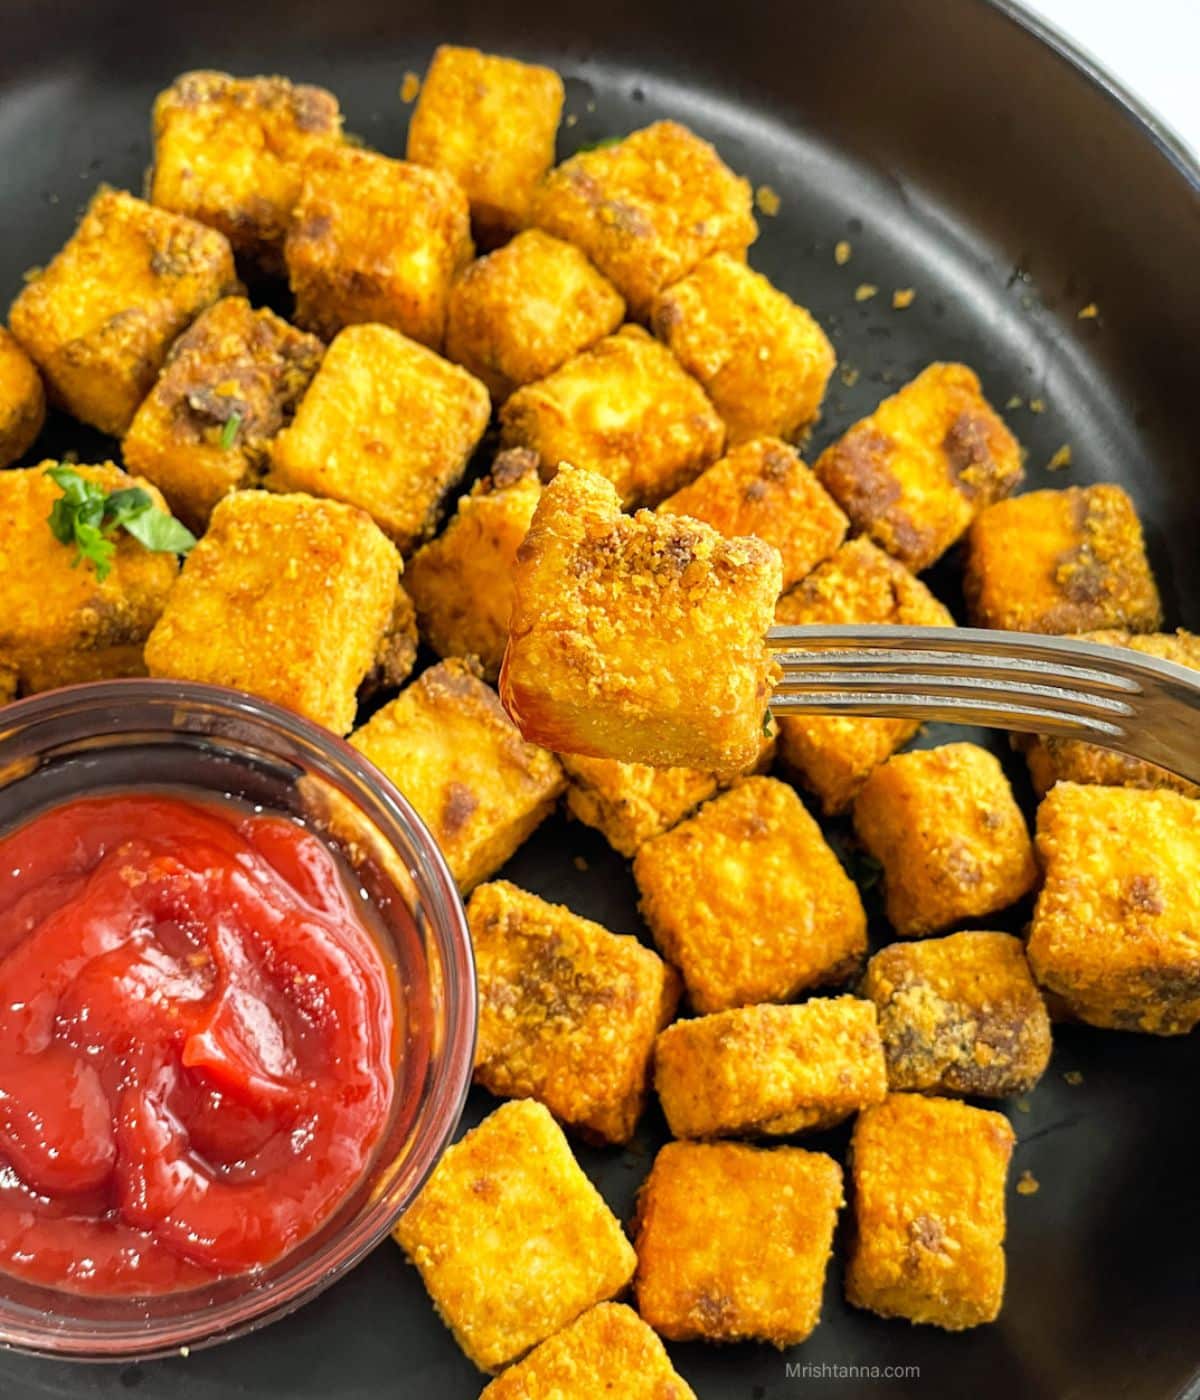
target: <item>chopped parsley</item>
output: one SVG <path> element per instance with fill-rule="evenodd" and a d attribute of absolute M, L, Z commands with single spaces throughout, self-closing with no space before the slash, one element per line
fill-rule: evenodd
<path fill-rule="evenodd" d="M 91 564 L 99 580 L 103 581 L 111 570 L 115 548 L 113 537 L 121 527 L 150 551 L 185 554 L 196 544 L 196 538 L 181 522 L 155 504 L 149 493 L 139 486 L 110 491 L 84 477 L 71 466 L 61 464 L 47 469 L 46 474 L 62 489 L 62 494 L 54 503 L 47 520 L 50 530 L 61 544 L 75 546 L 76 554 L 72 567 L 85 560 Z"/>

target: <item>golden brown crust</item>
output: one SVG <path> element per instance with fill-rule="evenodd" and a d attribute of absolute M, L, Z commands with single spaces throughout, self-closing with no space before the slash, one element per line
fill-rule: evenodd
<path fill-rule="evenodd" d="M 6 467 L 24 455 L 33 445 L 42 429 L 45 417 L 45 396 L 40 376 L 34 364 L 12 335 L 0 325 L 0 468 Z"/>
<path fill-rule="evenodd" d="M 391 689 L 401 686 L 411 673 L 416 661 L 419 640 L 415 609 L 409 593 L 402 584 L 397 584 L 391 616 L 378 647 L 373 667 L 365 678 L 361 688 L 363 694 L 372 694 L 383 689 Z"/>

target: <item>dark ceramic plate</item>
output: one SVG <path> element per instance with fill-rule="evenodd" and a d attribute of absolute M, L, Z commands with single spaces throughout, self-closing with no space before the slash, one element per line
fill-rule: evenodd
<path fill-rule="evenodd" d="M 1180 147 L 1106 78 L 1012 6 L 980 0 L 740 0 L 614 0 L 581 8 L 544 0 L 256 0 L 40 0 L 0 0 L 0 304 L 60 245 L 98 180 L 138 189 L 149 154 L 147 127 L 153 94 L 187 67 L 283 73 L 335 89 L 353 130 L 388 154 L 403 154 L 407 110 L 397 94 L 406 69 L 422 71 L 437 41 L 464 42 L 553 64 L 565 75 L 574 124 L 563 129 L 562 151 L 672 115 L 715 141 L 730 164 L 780 194 L 779 214 L 764 219 L 752 261 L 818 316 L 858 381 L 834 380 L 813 452 L 932 358 L 962 358 L 977 368 L 993 402 L 1044 400 L 1044 412 L 1015 407 L 1006 416 L 1029 451 L 1029 486 L 1117 479 L 1133 493 L 1144 515 L 1171 625 L 1200 624 L 1200 351 L 1200 172 Z M 703 1400 L 800 1396 L 1163 1397 L 1194 1392 L 1200 1358 L 1200 1196 L 1196 1114 L 1200 1037 L 1172 1041 L 1063 1027 L 1048 1075 L 1026 1106 L 1008 1105 L 1019 1136 L 1012 1177 L 1031 1170 L 1040 1192 L 1010 1197 L 1008 1300 L 999 1323 L 959 1337 L 874 1318 L 842 1303 L 840 1264 L 831 1266 L 822 1325 L 801 1349 L 672 1347 L 675 1362 Z M 312 1305 L 262 1333 L 204 1353 L 136 1367 L 84 1367 L 0 1354 L 2 1397 L 170 1396 L 173 1400 L 475 1397 L 483 1383 L 437 1321 L 415 1274 L 389 1244 Z M 554 818 L 503 873 L 617 929 L 640 929 L 629 870 L 592 832 Z M 651 1110 L 631 1151 L 579 1153 L 616 1211 L 624 1218 L 665 1127 Z M 37 452 L 104 445 L 56 422 Z M 839 1381 L 802 1378 L 800 1363 L 864 1369 Z M 958 571 L 952 559 L 931 581 L 958 608 Z M 1071 470 L 1048 478 L 1043 466 L 1064 442 L 1072 446 Z M 910 310 L 891 310 L 891 290 L 916 289 Z M 467 1108 L 468 1125 L 493 1106 L 478 1090 Z M 853 261 L 836 267 L 833 246 L 850 239 Z M 811 1141 L 841 1155 L 845 1133 Z M 881 293 L 860 305 L 853 290 L 868 281 Z M 1094 301 L 1099 317 L 1076 319 Z"/>

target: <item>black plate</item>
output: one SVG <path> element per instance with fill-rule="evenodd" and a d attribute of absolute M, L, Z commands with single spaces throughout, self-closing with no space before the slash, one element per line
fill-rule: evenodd
<path fill-rule="evenodd" d="M 1197 466 L 1200 437 L 1200 174 L 1178 146 L 1106 82 L 1016 10 L 979 0 L 739 0 L 609 0 L 570 12 L 561 0 L 254 0 L 0 1 L 0 304 L 62 243 L 97 180 L 139 188 L 151 98 L 177 71 L 198 66 L 287 74 L 334 88 L 352 129 L 387 153 L 402 154 L 407 113 L 397 94 L 405 70 L 422 71 L 436 41 L 460 41 L 551 63 L 565 74 L 574 124 L 562 132 L 562 151 L 671 115 L 716 141 L 731 164 L 780 193 L 779 215 L 764 219 L 752 261 L 819 316 L 858 382 L 833 381 L 814 451 L 932 358 L 963 358 L 978 369 L 993 402 L 1044 400 L 1043 413 L 1017 407 L 1006 415 L 1028 450 L 1030 486 L 1115 478 L 1130 488 L 1144 514 L 1171 625 L 1200 623 Z M 1195 1113 L 1200 1037 L 1171 1041 L 1064 1027 L 1048 1075 L 1026 1106 L 1008 1106 L 1020 1137 L 1012 1176 L 1029 1169 L 1042 1185 L 1037 1195 L 1011 1195 L 1008 1299 L 999 1323 L 959 1337 L 873 1318 L 842 1303 L 840 1264 L 831 1266 L 823 1323 L 808 1344 L 784 1354 L 761 1347 L 672 1347 L 673 1358 L 702 1399 L 789 1397 L 821 1389 L 788 1366 L 919 1367 L 907 1380 L 861 1373 L 836 1392 L 856 1396 L 1170 1396 L 1194 1391 L 1200 1357 L 1200 1198 Z M 0 1395 L 78 1397 L 132 1393 L 195 1400 L 224 1396 L 365 1400 L 374 1396 L 475 1397 L 483 1384 L 436 1319 L 415 1274 L 389 1244 L 323 1298 L 263 1333 L 201 1354 L 137 1367 L 81 1367 L 0 1354 Z M 593 833 L 553 819 L 504 873 L 618 929 L 639 929 L 628 868 Z M 652 1110 L 631 1151 L 579 1153 L 622 1218 L 665 1130 Z M 957 609 L 958 575 L 952 560 L 932 581 Z M 1074 451 L 1070 471 L 1046 477 L 1043 466 L 1063 442 Z M 42 447 L 97 445 L 52 424 Z M 911 309 L 891 310 L 892 289 L 916 288 Z M 465 1121 L 475 1123 L 492 1103 L 477 1090 Z M 856 304 L 853 290 L 865 281 L 881 288 L 874 300 Z M 833 245 L 851 240 L 853 261 L 835 267 Z M 809 1142 L 842 1153 L 844 1133 Z M 1094 301 L 1099 317 L 1076 319 Z"/>

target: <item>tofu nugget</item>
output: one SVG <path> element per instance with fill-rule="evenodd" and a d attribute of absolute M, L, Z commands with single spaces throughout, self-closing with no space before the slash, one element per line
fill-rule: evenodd
<path fill-rule="evenodd" d="M 213 511 L 209 529 L 191 553 L 159 621 L 146 644 L 145 656 L 150 675 L 225 685 L 247 691 L 290 708 L 344 735 L 354 722 L 356 689 L 372 666 L 393 612 L 401 560 L 392 545 L 364 513 L 343 504 L 304 496 L 240 490 L 222 499 Z"/>
<path fill-rule="evenodd" d="M 794 440 L 816 419 L 837 358 L 831 343 L 810 313 L 735 256 L 717 252 L 656 297 L 650 325 L 690 373 L 702 383 L 727 426 L 731 444 L 765 435 Z"/>
<path fill-rule="evenodd" d="M 860 990 L 876 1004 L 887 1067 L 887 1081 L 892 1090 L 911 1090 L 1003 1098 L 1031 1091 L 1044 1073 L 1051 1053 L 1051 1030 L 1047 1011 L 1029 970 L 1021 940 L 1001 932 L 971 931 L 913 943 L 894 943 L 871 957 Z"/>
<path fill-rule="evenodd" d="M 851 996 L 816 997 L 796 1006 L 755 1005 L 674 1023 L 658 1035 L 654 1055 L 655 1086 L 672 1134 L 678 1138 L 784 1134 L 831 1127 L 855 1112 L 885 1098 L 889 1082 L 874 1004 Z"/>
<path fill-rule="evenodd" d="M 956 1331 L 996 1320 L 1001 1308 L 1005 1278 L 1005 1180 L 1015 1138 L 1008 1120 L 998 1113 L 949 1100 L 910 1094 L 893 1094 L 884 1103 L 865 1110 L 856 1122 L 851 1149 L 855 1231 L 846 1273 L 846 1297 L 854 1305 L 888 1317 L 899 1317 Z"/>
<path fill-rule="evenodd" d="M 863 536 L 847 542 L 831 557 L 778 602 L 774 620 L 783 626 L 860 623 L 949 627 L 955 620 L 920 580 Z M 920 724 L 906 720 L 814 715 L 780 716 L 780 759 L 788 773 L 819 798 L 826 815 L 844 811 L 875 767 L 916 734 Z"/>
<path fill-rule="evenodd" d="M 293 84 L 283 77 L 235 78 L 217 70 L 184 73 L 156 99 L 153 116 L 154 161 L 149 180 L 149 198 L 155 205 L 181 213 L 222 231 L 236 251 L 267 272 L 281 272 L 284 235 L 300 189 L 303 161 L 313 151 L 337 146 L 342 142 L 341 117 L 336 96 L 320 87 Z"/>
<path fill-rule="evenodd" d="M 858 891 L 792 788 L 772 778 L 750 777 L 704 805 L 696 815 L 641 847 L 633 863 L 642 911 L 664 956 L 681 971 L 692 1005 L 699 1012 L 713 1012 L 764 1001 L 784 1001 L 809 988 L 846 981 L 856 971 L 867 947 L 865 917 Z"/>
<path fill-rule="evenodd" d="M 481 243 L 492 248 L 528 224 L 534 189 L 554 161 L 556 135 L 564 99 L 563 81 L 554 70 L 466 48 L 442 45 L 435 52 L 410 120 L 406 155 L 411 162 L 444 170 L 457 179 L 469 198 L 474 226 Z"/>
<path fill-rule="evenodd" d="M 629 935 L 619 935 L 501 880 L 476 888 L 467 910 L 476 962 L 480 1006 L 474 1077 L 489 1091 L 501 1097 L 537 1098 L 565 1123 L 594 1141 L 624 1143 L 631 1137 L 644 1106 L 655 1035 L 674 1014 L 679 995 L 678 977 L 656 954 Z"/>
<path fill-rule="evenodd" d="M 1046 876 L 1035 907 L 1028 945 L 1028 958 L 1038 982 L 1082 1021 L 1102 1027 L 1164 1035 L 1187 1034 L 1200 1020 L 1200 802 L 1172 792 L 1058 783 L 1038 810 L 1037 841 Z"/>
<path fill-rule="evenodd" d="M 705 257 L 720 250 L 741 258 L 757 235 L 750 184 L 730 171 L 713 147 L 677 122 L 659 121 L 614 144 L 576 154 L 548 174 L 535 196 L 531 221 L 546 231 L 576 244 L 622 293 L 634 318 L 646 320 L 658 293 L 689 273 Z"/>
<path fill-rule="evenodd" d="M 351 743 L 380 768 L 409 799 L 438 842 L 460 890 L 465 893 L 497 871 L 552 810 L 565 781 L 554 755 L 523 740 L 491 689 L 479 677 L 471 662 L 451 659 L 430 668 L 351 736 Z"/>
<path fill-rule="evenodd" d="M 102 581 L 91 563 L 79 562 L 75 546 L 61 543 L 51 531 L 47 518 L 64 491 L 46 472 L 53 462 L 44 462 L 37 467 L 0 471 L 0 667 L 25 694 L 80 681 L 144 674 L 141 647 L 161 613 L 178 571 L 178 560 L 172 553 L 152 552 L 122 529 L 114 535 L 111 569 Z M 157 506 L 164 507 L 162 496 L 147 482 L 107 464 L 74 467 L 79 476 L 109 492 L 137 487 L 147 490 Z"/>
<path fill-rule="evenodd" d="M 1146 556 L 1141 525 L 1130 497 L 1120 486 L 1105 485 L 1030 492 L 992 506 L 978 516 L 969 533 L 963 586 L 971 622 L 982 627 L 1059 634 L 1109 628 L 1148 633 L 1161 626 L 1161 607 L 1157 588 Z"/>
<path fill-rule="evenodd" d="M 692 1390 L 676 1372 L 658 1335 L 630 1308 L 622 1304 L 603 1303 L 583 1314 L 578 1320 L 542 1344 L 486 1387 L 479 1400 L 595 1400 L 602 1395 L 617 1400 L 697 1400 Z"/>
<path fill-rule="evenodd" d="M 486 384 L 495 402 L 503 402 L 517 387 L 548 376 L 569 360 L 618 328 L 624 317 L 624 302 L 619 293 L 589 262 L 579 248 L 532 228 L 521 233 L 502 248 L 470 264 L 455 283 L 450 295 L 444 348 L 448 358 L 463 365 Z"/>
<path fill-rule="evenodd" d="M 24 455 L 37 439 L 45 420 L 45 396 L 40 376 L 35 366 L 15 338 L 0 326 L 0 468 L 6 467 Z"/>
<path fill-rule="evenodd" d="M 369 695 L 386 688 L 396 688 L 406 680 L 415 665 L 419 641 L 415 609 L 409 594 L 402 584 L 397 584 L 390 620 L 377 648 L 374 665 L 363 682 L 360 693 Z"/>
<path fill-rule="evenodd" d="M 517 551 L 527 532 L 541 494 L 536 455 L 520 448 L 499 453 L 489 474 L 477 482 L 469 493 L 459 498 L 455 514 L 438 537 L 419 549 L 409 563 L 405 578 L 417 609 L 420 630 L 430 645 L 441 657 L 471 655 L 478 657 L 487 680 L 496 681 L 508 638 L 514 588 L 513 579 Z"/>
<path fill-rule="evenodd" d="M 437 1310 L 470 1360 L 483 1371 L 496 1372 L 575 1320 L 588 1309 L 621 1293 L 633 1274 L 637 1259 L 616 1218 L 575 1160 L 563 1134 L 545 1107 L 529 1099 L 504 1105 L 444 1153 L 418 1197 L 395 1226 L 395 1237 L 419 1272 Z"/>
<path fill-rule="evenodd" d="M 396 160 L 362 149 L 344 146 L 314 151 L 305 161 L 301 187 L 283 248 L 298 323 L 327 340 L 348 324 L 381 322 L 438 351 L 442 346 L 450 284 L 473 255 L 466 196 L 454 178 L 444 172 Z"/>
<path fill-rule="evenodd" d="M 810 1336 L 819 1321 L 825 1275 L 837 1213 L 843 1202 L 841 1169 L 831 1157 L 789 1146 L 767 1150 L 741 1144 L 675 1143 L 662 1147 L 639 1194 L 635 1232 L 637 1263 L 635 1290 L 639 1313 L 658 1333 L 670 1340 L 765 1341 L 782 1348 L 800 1343 Z"/>
<path fill-rule="evenodd" d="M 629 325 L 573 358 L 548 377 L 519 389 L 506 401 L 500 416 L 504 444 L 536 450 L 547 478 L 566 462 L 611 480 L 625 506 L 653 505 L 688 482 L 719 457 L 724 443 L 724 427 L 703 390 L 664 347 L 639 327 Z"/>
<path fill-rule="evenodd" d="M 27 283 L 11 307 L 9 322 L 12 333 L 41 370 L 54 400 L 77 418 L 113 436 L 123 435 L 141 401 L 152 387 L 173 340 L 207 305 L 238 289 L 231 248 L 223 234 L 183 216 L 154 207 L 126 193 L 102 186 L 90 203 L 75 233 L 48 266 Z"/>
<path fill-rule="evenodd" d="M 930 566 L 959 538 L 982 509 L 1003 498 L 1018 485 L 1023 475 L 1019 444 L 983 396 L 977 376 L 965 365 L 934 363 L 823 451 L 814 470 L 856 526 L 916 573 Z"/>
<path fill-rule="evenodd" d="M 728 541 L 707 526 L 684 517 L 622 514 L 613 486 L 591 472 L 565 467 L 544 491 L 528 535 L 518 551 L 511 628 L 499 685 L 506 707 L 528 739 L 559 752 L 732 773 L 752 765 L 758 754 L 773 671 L 763 642 L 779 587 L 780 567 L 777 551 L 753 537 Z"/>
<path fill-rule="evenodd" d="M 255 311 L 244 297 L 228 297 L 214 304 L 175 342 L 155 386 L 139 408 L 121 447 L 127 464 L 153 481 L 163 492 L 175 513 L 194 529 L 203 530 L 217 501 L 234 489 L 261 484 L 270 443 L 291 418 L 325 351 L 321 341 L 298 330 L 264 307 Z"/>
<path fill-rule="evenodd" d="M 490 419 L 490 405 L 485 388 L 462 369 L 386 325 L 349 326 L 333 340 L 290 425 L 272 444 L 267 484 L 275 489 L 332 497 L 364 509 L 405 555 L 432 532 L 446 494 L 459 480 Z"/>
<path fill-rule="evenodd" d="M 728 537 L 755 535 L 779 549 L 783 565 L 782 586 L 788 590 L 837 550 L 844 540 L 848 524 L 846 517 L 792 448 L 777 438 L 763 437 L 741 443 L 689 484 L 660 503 L 659 512 L 687 515 L 708 523 Z"/>

